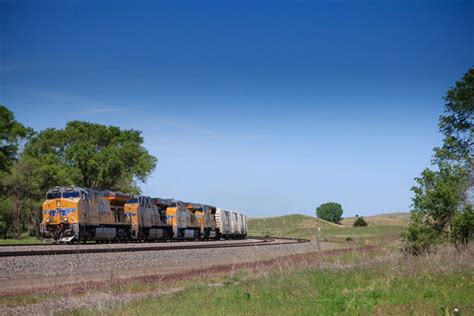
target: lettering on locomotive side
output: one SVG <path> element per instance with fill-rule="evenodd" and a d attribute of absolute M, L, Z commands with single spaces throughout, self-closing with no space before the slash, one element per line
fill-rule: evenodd
<path fill-rule="evenodd" d="M 74 208 L 58 208 L 54 210 L 44 210 L 44 214 L 47 215 L 54 216 L 57 214 L 64 216 L 68 215 L 67 214 L 75 212 L 78 209 Z"/>
<path fill-rule="evenodd" d="M 99 198 L 99 203 L 98 208 L 99 206 L 99 212 L 102 214 L 107 214 L 109 210 L 107 204 L 104 200 L 100 199 Z"/>

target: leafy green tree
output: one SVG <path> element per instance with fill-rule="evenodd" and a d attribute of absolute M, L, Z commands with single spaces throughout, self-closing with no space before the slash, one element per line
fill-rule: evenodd
<path fill-rule="evenodd" d="M 6 239 L 8 234 L 9 228 L 13 226 L 13 219 L 11 215 L 12 215 L 10 211 L 11 208 L 8 201 L 4 198 L 3 198 L 1 199 L 0 200 L 0 234 L 3 239 Z"/>
<path fill-rule="evenodd" d="M 318 218 L 326 220 L 334 223 L 338 223 L 341 219 L 343 212 L 342 206 L 338 203 L 334 202 L 329 202 L 327 203 L 321 204 L 316 210 L 316 214 Z"/>
<path fill-rule="evenodd" d="M 18 163 L 23 147 L 33 135 L 33 130 L 16 121 L 14 115 L 7 107 L 0 105 L 0 233 L 5 239 L 10 231 L 17 237 L 21 236 L 22 230 L 26 222 L 23 215 L 26 209 L 22 203 L 28 200 L 28 196 L 21 196 L 17 194 L 17 190 L 13 189 L 12 185 L 30 185 L 34 180 L 28 177 L 25 182 L 15 183 L 14 178 L 16 179 Z"/>
<path fill-rule="evenodd" d="M 368 226 L 368 224 L 362 216 L 358 217 L 357 217 L 353 224 L 353 227 L 363 227 Z"/>
<path fill-rule="evenodd" d="M 449 240 L 456 244 L 467 242 L 471 240 L 468 232 L 472 231 L 470 218 L 471 202 L 468 198 L 468 193 L 474 185 L 473 174 L 474 126 L 474 68 L 471 68 L 453 88 L 449 89 L 445 98 L 445 112 L 440 117 L 439 126 L 440 132 L 444 134 L 443 146 L 434 148 L 433 164 L 436 164 L 437 170 L 424 169 L 420 177 L 416 178 L 417 185 L 411 188 L 414 193 L 411 221 L 408 228 L 402 236 L 406 243 L 406 249 L 414 254 L 429 250 L 432 246 L 444 241 Z"/>
<path fill-rule="evenodd" d="M 20 158 L 12 167 L 9 173 L 0 179 L 0 185 L 5 194 L 0 204 L 0 211 L 5 219 L 5 229 L 13 234 L 15 238 L 19 239 L 24 231 L 32 225 L 33 220 L 39 214 L 31 213 L 40 209 L 42 200 L 44 196 L 44 190 L 40 187 L 41 181 L 41 175 L 39 165 L 37 161 L 32 160 L 25 158 Z M 36 230 L 38 227 L 31 227 Z"/>
<path fill-rule="evenodd" d="M 18 157 L 17 155 L 21 140 L 25 138 L 32 133 L 31 129 L 27 128 L 20 123 L 16 121 L 14 115 L 7 107 L 0 105 L 0 172 L 7 172 L 13 163 Z"/>
<path fill-rule="evenodd" d="M 55 182 L 61 180 L 53 185 L 66 184 L 75 184 L 81 186 L 100 190 L 105 189 L 135 193 L 139 193 L 138 181 L 144 182 L 155 167 L 157 160 L 143 146 L 143 138 L 140 131 L 132 130 L 122 130 L 117 127 L 78 121 L 73 121 L 68 123 L 64 129 L 46 129 L 33 138 L 24 151 L 28 156 L 41 161 L 41 167 L 44 172 L 50 174 Z"/>
<path fill-rule="evenodd" d="M 444 114 L 440 116 L 439 123 L 440 132 L 444 135 L 443 146 L 434 148 L 434 161 L 437 162 L 441 161 L 464 165 L 471 168 L 474 155 L 474 68 L 470 68 L 460 81 L 456 82 L 455 86 L 449 89 L 445 98 L 445 109 Z"/>

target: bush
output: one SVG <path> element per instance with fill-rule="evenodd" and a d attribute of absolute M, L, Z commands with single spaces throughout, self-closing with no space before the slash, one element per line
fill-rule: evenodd
<path fill-rule="evenodd" d="M 318 218 L 335 223 L 339 223 L 341 219 L 343 212 L 342 206 L 338 203 L 334 202 L 330 202 L 322 204 L 316 209 L 316 214 Z"/>
<path fill-rule="evenodd" d="M 406 230 L 402 234 L 402 239 L 404 242 L 404 252 L 414 255 L 419 255 L 430 251 L 432 247 L 436 246 L 444 240 L 443 236 L 438 233 L 437 231 L 426 225 L 422 222 L 421 217 L 417 214 L 412 214 L 412 218 L 410 223 Z"/>
<path fill-rule="evenodd" d="M 368 226 L 368 224 L 362 216 L 360 217 L 358 217 L 353 224 L 354 227 L 361 227 Z"/>
<path fill-rule="evenodd" d="M 454 216 L 452 223 L 452 228 L 451 239 L 453 243 L 457 246 L 461 245 L 466 246 L 470 242 L 474 240 L 474 211 L 472 205 L 467 205 L 462 213 L 459 213 Z"/>

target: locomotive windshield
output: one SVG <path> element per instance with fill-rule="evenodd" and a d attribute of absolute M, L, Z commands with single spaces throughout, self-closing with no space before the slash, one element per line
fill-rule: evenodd
<path fill-rule="evenodd" d="M 64 197 L 62 198 L 76 198 L 80 196 L 80 193 L 77 191 L 71 191 L 69 192 L 64 192 L 62 196 Z"/>
<path fill-rule="evenodd" d="M 59 192 L 50 192 L 52 193 L 47 193 L 47 199 L 54 199 L 61 198 L 61 193 Z"/>
<path fill-rule="evenodd" d="M 136 198 L 132 198 L 134 199 L 130 199 L 126 202 L 130 204 L 138 203 L 138 199 Z"/>

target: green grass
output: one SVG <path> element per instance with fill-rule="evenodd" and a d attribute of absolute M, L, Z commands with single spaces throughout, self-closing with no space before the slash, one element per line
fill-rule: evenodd
<path fill-rule="evenodd" d="M 23 295 L 0 297 L 0 307 L 7 307 L 20 305 L 25 304 L 30 304 L 39 303 L 45 299 L 49 298 L 49 295 L 43 294 L 23 294 Z"/>
<path fill-rule="evenodd" d="M 323 240 L 334 241 L 343 241 L 349 238 L 360 241 L 377 240 L 398 239 L 400 235 L 405 228 L 405 226 L 393 225 L 372 225 L 374 226 L 358 227 L 348 227 L 326 228 L 322 228 L 321 233 L 321 237 Z"/>
<path fill-rule="evenodd" d="M 461 270 L 413 273 L 402 271 L 390 271 L 384 268 L 376 267 L 374 268 L 359 268 L 344 270 L 312 270 L 308 269 L 286 273 L 272 273 L 257 279 L 249 279 L 234 277 L 222 287 L 199 285 L 172 295 L 166 295 L 160 298 L 148 298 L 107 310 L 105 314 L 118 315 L 191 315 L 198 311 L 207 315 L 362 315 L 366 314 L 393 315 L 420 315 L 449 314 L 457 307 L 463 316 L 474 313 L 474 272 L 472 268 Z M 90 310 L 81 310 L 77 314 L 91 314 Z"/>
<path fill-rule="evenodd" d="M 294 214 L 285 216 L 250 219 L 248 222 L 249 236 L 272 236 L 285 237 L 306 238 L 311 239 L 315 238 L 317 227 L 338 227 L 335 224 L 309 216 L 297 214 Z"/>
<path fill-rule="evenodd" d="M 24 244 L 41 244 L 42 242 L 42 240 L 35 237 L 27 236 L 22 236 L 22 238 L 20 239 L 7 238 L 7 239 L 0 238 L 0 245 L 6 245 L 15 244 L 19 245 Z"/>

